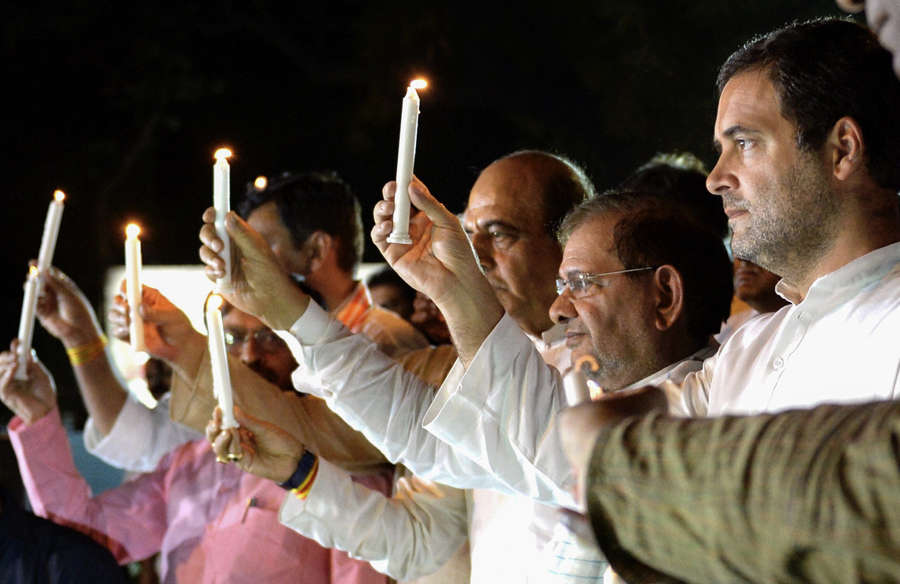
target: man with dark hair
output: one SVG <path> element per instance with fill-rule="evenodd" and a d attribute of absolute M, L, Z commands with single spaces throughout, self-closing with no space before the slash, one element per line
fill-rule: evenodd
<path fill-rule="evenodd" d="M 688 380 L 681 401 L 685 412 L 696 415 L 766 411 L 817 404 L 826 401 L 852 401 L 896 394 L 898 358 L 892 346 L 900 325 L 891 310 L 900 300 L 900 284 L 894 268 L 900 259 L 900 207 L 896 193 L 900 183 L 900 170 L 895 163 L 900 142 L 900 109 L 885 104 L 900 102 L 900 84 L 890 70 L 890 57 L 869 31 L 849 21 L 819 20 L 786 27 L 748 43 L 725 62 L 719 76 L 721 94 L 714 135 L 721 155 L 708 180 L 709 191 L 721 197 L 732 228 L 734 253 L 782 276 L 776 290 L 792 304 L 768 317 L 756 319 L 739 330 L 722 349 L 707 374 Z M 847 347 L 854 346 L 853 367 L 822 367 L 822 363 L 848 363 Z M 823 74 L 831 85 L 822 85 L 817 79 Z M 846 343 L 834 343 L 836 334 Z"/>
<path fill-rule="evenodd" d="M 646 267 L 672 266 L 679 272 L 683 288 L 683 307 L 682 336 L 677 343 L 670 343 L 680 355 L 673 355 L 664 350 L 656 356 L 660 363 L 667 365 L 707 345 L 710 336 L 728 315 L 732 291 L 732 278 L 726 251 L 715 232 L 697 227 L 693 210 L 684 212 L 676 199 L 639 193 L 612 191 L 579 206 L 564 219 L 559 235 L 561 244 L 566 247 L 573 232 L 584 225 L 602 217 L 616 218 L 604 228 L 598 227 L 594 230 L 601 233 L 608 231 L 612 237 L 606 250 L 614 251 L 624 270 L 638 270 Z M 647 272 L 629 272 L 627 278 L 638 279 Z M 554 306 L 559 305 L 565 295 L 561 294 Z M 645 347 L 652 353 L 657 347 Z"/>
<path fill-rule="evenodd" d="M 352 274 L 362 257 L 364 245 L 360 206 L 349 185 L 333 172 L 308 172 L 295 174 L 286 173 L 279 177 L 267 180 L 262 188 L 253 184 L 248 187 L 244 198 L 238 206 L 238 213 L 263 235 L 287 272 L 309 279 L 313 270 L 312 261 L 322 260 L 320 248 L 326 243 L 335 248 L 335 264 L 342 274 L 349 274 L 352 282 Z M 318 233 L 332 240 L 324 242 L 314 237 Z M 329 274 L 324 274 L 319 278 L 313 276 L 313 280 L 324 280 Z M 349 282 L 341 281 L 346 289 L 352 288 Z M 330 304 L 326 301 L 326 306 L 337 306 L 333 298 Z M 320 288 L 313 283 L 314 290 Z"/>
<path fill-rule="evenodd" d="M 795 156 L 801 158 L 819 153 L 829 140 L 846 137 L 849 129 L 838 125 L 845 118 L 851 118 L 855 130 L 865 137 L 865 150 L 858 153 L 862 159 L 854 162 L 864 167 L 873 185 L 896 192 L 900 189 L 900 144 L 896 139 L 900 126 L 900 112 L 896 106 L 900 97 L 900 89 L 890 70 L 891 56 L 865 27 L 840 19 L 822 19 L 792 25 L 753 39 L 730 56 L 720 69 L 717 79 L 720 100 L 716 142 L 721 151 L 725 139 L 746 146 L 755 144 L 739 129 L 756 129 L 734 126 L 718 129 L 726 114 L 751 114 L 749 98 L 764 97 L 764 102 L 755 104 L 768 111 L 774 97 L 776 109 L 770 113 L 780 118 L 790 132 L 785 145 L 796 146 Z M 716 185 L 711 183 L 710 190 L 717 195 Z M 720 156 L 718 167 L 726 161 Z M 728 135 L 719 134 L 731 129 Z M 799 179 L 812 177 L 795 176 Z"/>

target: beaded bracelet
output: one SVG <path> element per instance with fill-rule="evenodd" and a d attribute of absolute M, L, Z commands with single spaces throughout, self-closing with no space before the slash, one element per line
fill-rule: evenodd
<path fill-rule="evenodd" d="M 71 364 L 74 366 L 82 365 L 93 360 L 103 353 L 107 343 L 107 337 L 101 333 L 98 339 L 90 343 L 83 345 L 66 349 L 67 354 Z"/>

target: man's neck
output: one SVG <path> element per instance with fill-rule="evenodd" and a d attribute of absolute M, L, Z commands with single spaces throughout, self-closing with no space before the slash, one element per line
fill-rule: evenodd
<path fill-rule="evenodd" d="M 844 230 L 840 236 L 835 240 L 834 244 L 820 259 L 801 274 L 784 275 L 784 284 L 789 290 L 792 302 L 799 303 L 807 296 L 809 289 L 816 280 L 837 270 L 855 260 L 876 250 L 900 241 L 900 225 L 894 225 L 887 228 L 881 229 L 874 225 L 869 229 Z"/>
<path fill-rule="evenodd" d="M 527 334 L 538 339 L 542 338 L 543 333 L 553 327 L 554 323 L 546 316 L 543 318 L 537 316 L 529 319 L 516 319 L 518 326 Z M 549 308 L 545 315 L 549 313 Z"/>
<path fill-rule="evenodd" d="M 316 273 L 307 278 L 307 282 L 311 288 L 317 292 L 321 297 L 327 309 L 331 311 L 335 309 L 351 295 L 357 286 L 357 282 L 348 273 L 335 269 L 329 274 Z"/>

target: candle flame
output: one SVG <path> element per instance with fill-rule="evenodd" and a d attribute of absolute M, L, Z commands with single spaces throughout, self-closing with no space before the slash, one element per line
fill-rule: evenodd
<path fill-rule="evenodd" d="M 216 160 L 226 159 L 232 156 L 232 151 L 228 148 L 220 148 L 215 151 L 214 156 Z"/>
<path fill-rule="evenodd" d="M 62 202 L 65 198 L 65 193 L 61 190 L 58 189 L 54 191 L 54 199 L 59 202 Z"/>
<path fill-rule="evenodd" d="M 125 227 L 126 236 L 129 238 L 137 238 L 141 231 L 140 226 L 135 223 L 130 223 Z"/>
<path fill-rule="evenodd" d="M 422 78 L 418 78 L 410 82 L 410 87 L 414 89 L 425 89 L 428 85 L 428 81 Z"/>
<path fill-rule="evenodd" d="M 37 266 L 33 265 L 29 265 L 29 277 L 35 277 L 37 276 L 39 272 Z"/>
<path fill-rule="evenodd" d="M 211 294 L 207 302 L 207 310 L 217 310 L 221 308 L 224 302 L 224 300 L 222 296 L 218 294 Z"/>
<path fill-rule="evenodd" d="M 268 185 L 267 177 L 263 176 L 258 176 L 253 183 L 254 187 L 257 191 L 262 191 L 266 189 Z"/>

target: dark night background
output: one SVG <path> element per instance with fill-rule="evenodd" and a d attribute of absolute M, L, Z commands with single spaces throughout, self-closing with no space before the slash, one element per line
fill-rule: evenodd
<path fill-rule="evenodd" d="M 562 2 L 527 4 L 282 3 L 251 1 L 220 3 L 119 3 L 107 2 L 7 4 L 0 27 L 3 65 L 4 236 L 2 329 L 9 340 L 16 335 L 27 259 L 37 256 L 45 213 L 54 188 L 63 188 L 68 198 L 54 263 L 74 278 L 97 307 L 105 268 L 122 262 L 123 223 L 132 218 L 142 223 L 144 264 L 197 264 L 199 215 L 211 202 L 212 153 L 219 144 L 232 146 L 232 190 L 235 203 L 253 176 L 286 170 L 334 168 L 351 183 L 362 203 L 368 230 L 372 207 L 395 170 L 400 101 L 409 80 L 422 74 L 431 82 L 422 99 L 416 172 L 453 211 L 460 211 L 477 170 L 504 153 L 527 147 L 561 152 L 582 163 L 600 188 L 612 185 L 658 151 L 692 150 L 708 164 L 714 161 L 710 143 L 716 98 L 713 82 L 719 64 L 744 40 L 796 18 L 839 14 L 833 0 Z M 56 376 L 64 409 L 81 407 L 62 346 L 37 325 L 34 346 Z M 365 259 L 381 260 L 370 243 Z"/>

